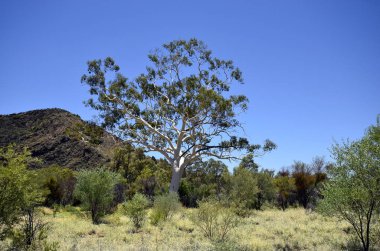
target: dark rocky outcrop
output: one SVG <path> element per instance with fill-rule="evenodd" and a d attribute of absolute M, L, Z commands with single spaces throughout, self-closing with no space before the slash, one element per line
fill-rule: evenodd
<path fill-rule="evenodd" d="M 55 164 L 73 169 L 88 168 L 93 168 L 104 165 L 110 162 L 113 150 L 120 141 L 99 127 L 90 123 L 84 121 L 78 116 L 64 110 L 55 108 L 51 109 L 35 110 L 22 113 L 6 115 L 0 115 L 0 148 L 13 143 L 18 147 L 27 146 L 31 151 L 33 156 L 43 160 L 39 167 L 49 166 Z"/>

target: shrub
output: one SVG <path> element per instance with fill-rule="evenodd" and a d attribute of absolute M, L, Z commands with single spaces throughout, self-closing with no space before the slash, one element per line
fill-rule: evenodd
<path fill-rule="evenodd" d="M 12 241 L 12 246 L 9 250 L 34 250 L 55 251 L 59 249 L 59 246 L 57 242 L 48 242 L 47 239 L 48 235 L 47 234 L 49 230 L 49 225 L 41 220 L 36 212 L 33 208 L 28 210 L 25 216 L 21 220 L 19 225 L 13 228 L 9 236 Z"/>
<path fill-rule="evenodd" d="M 362 245 L 362 250 L 368 251 L 373 249 L 374 226 L 379 218 L 380 196 L 380 120 L 377 125 L 370 127 L 366 134 L 362 139 L 352 142 L 343 142 L 341 145 L 337 143 L 332 147 L 332 154 L 336 162 L 328 171 L 329 180 L 324 186 L 322 191 L 323 199 L 319 204 L 319 209 L 323 214 L 340 218 L 350 223 L 354 229 L 357 237 L 360 241 Z"/>
<path fill-rule="evenodd" d="M 152 224 L 156 225 L 160 222 L 168 219 L 179 209 L 181 205 L 180 206 L 178 195 L 175 193 L 171 193 L 167 194 L 161 195 L 155 198 L 152 213 L 150 218 Z"/>
<path fill-rule="evenodd" d="M 133 224 L 136 229 L 140 229 L 142 226 L 146 218 L 146 209 L 148 205 L 149 201 L 148 200 L 144 195 L 138 193 L 137 192 L 132 199 L 124 204 L 124 208 L 127 215 L 131 220 Z"/>
<path fill-rule="evenodd" d="M 93 170 L 83 170 L 79 172 L 77 178 L 77 183 L 74 192 L 75 197 L 81 201 L 85 207 L 91 211 L 91 217 L 94 224 L 98 224 L 101 216 L 105 214 L 110 210 L 112 202 L 114 198 L 114 193 L 116 184 L 121 180 L 121 176 L 119 174 L 103 169 L 97 169 Z"/>
<path fill-rule="evenodd" d="M 212 241 L 216 243 L 222 243 L 226 241 L 231 230 L 238 226 L 239 220 L 238 218 L 232 209 L 223 207 L 221 204 L 215 201 L 204 201 L 199 203 L 199 208 L 192 217 L 192 221 L 197 225 L 203 234 Z"/>
<path fill-rule="evenodd" d="M 241 216 L 248 216 L 250 213 L 250 209 L 254 209 L 255 205 L 259 191 L 257 178 L 254 173 L 243 167 L 239 167 L 233 171 L 234 173 L 231 179 L 231 188 L 230 192 L 231 202 L 232 206 L 236 208 L 236 213 Z"/>
<path fill-rule="evenodd" d="M 73 199 L 73 193 L 75 185 L 75 179 L 74 172 L 70 169 L 57 166 L 52 166 L 50 167 L 41 169 L 37 171 L 38 179 L 41 184 L 45 188 L 49 191 L 45 201 L 45 205 L 50 207 L 54 205 L 54 204 L 67 205 L 71 203 Z"/>
<path fill-rule="evenodd" d="M 32 161 L 34 161 L 29 151 L 25 149 L 19 153 L 15 151 L 14 146 L 10 146 L 6 148 L 0 148 L 0 160 L 2 160 L 0 164 L 0 240 L 5 238 L 6 235 L 11 231 L 17 228 L 25 217 L 27 217 L 30 212 L 34 212 L 34 208 L 42 202 L 44 198 L 44 190 L 37 184 L 35 172 L 27 170 L 27 165 Z"/>
<path fill-rule="evenodd" d="M 292 203 L 294 195 L 295 184 L 294 183 L 294 178 L 290 177 L 289 172 L 284 170 L 284 171 L 279 172 L 277 176 L 274 180 L 275 185 L 277 190 L 277 204 L 283 211 Z"/>
<path fill-rule="evenodd" d="M 228 188 L 228 183 L 230 179 L 230 175 L 227 166 L 223 162 L 214 160 L 215 159 L 210 159 L 204 162 L 196 162 L 186 168 L 185 176 L 181 181 L 180 187 L 178 192 L 181 201 L 184 206 L 189 207 L 197 207 L 197 201 L 213 197 L 220 199 L 225 195 Z"/>
<path fill-rule="evenodd" d="M 272 172 L 267 170 L 263 170 L 263 171 L 256 173 L 257 180 L 259 191 L 256 197 L 255 208 L 255 209 L 260 210 L 261 210 L 264 204 L 267 203 L 272 203 L 274 200 L 276 196 L 276 187 L 273 180 Z"/>

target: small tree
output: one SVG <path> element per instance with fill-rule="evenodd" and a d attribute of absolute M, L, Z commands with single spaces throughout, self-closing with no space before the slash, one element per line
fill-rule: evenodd
<path fill-rule="evenodd" d="M 151 219 L 151 223 L 155 225 L 172 217 L 173 214 L 180 209 L 181 205 L 179 201 L 178 195 L 176 193 L 170 192 L 170 193 L 157 196 L 155 198 L 150 219 Z"/>
<path fill-rule="evenodd" d="M 276 187 L 274 181 L 273 175 L 273 171 L 266 170 L 262 170 L 256 174 L 257 180 L 257 184 L 259 191 L 256 197 L 255 209 L 256 209 L 260 210 L 265 202 L 267 202 L 272 203 L 276 196 Z"/>
<path fill-rule="evenodd" d="M 332 148 L 332 154 L 336 161 L 335 165 L 331 166 L 328 171 L 329 181 L 324 187 L 322 194 L 324 198 L 319 205 L 319 210 L 328 215 L 333 215 L 342 218 L 351 224 L 365 251 L 369 250 L 371 246 L 371 230 L 376 218 L 378 217 L 378 211 L 380 203 L 380 124 L 370 128 L 363 139 L 353 142 L 345 142 L 340 145 L 336 143 Z"/>
<path fill-rule="evenodd" d="M 277 202 L 283 211 L 289 206 L 290 200 L 293 195 L 295 189 L 295 185 L 294 178 L 293 178 L 289 176 L 289 172 L 285 170 L 283 170 L 278 173 L 274 180 L 277 192 Z"/>
<path fill-rule="evenodd" d="M 148 200 L 145 196 L 139 193 L 136 193 L 132 199 L 124 204 L 124 208 L 127 215 L 131 220 L 136 230 L 140 229 L 145 221 L 146 217 L 147 214 L 146 209 L 148 206 L 149 201 Z"/>
<path fill-rule="evenodd" d="M 179 190 L 180 199 L 183 204 L 188 207 L 197 207 L 197 201 L 205 199 L 209 197 L 216 197 L 219 201 L 226 193 L 227 187 L 226 187 L 229 180 L 230 175 L 227 166 L 223 162 L 212 159 L 206 160 L 208 161 L 194 163 L 187 168 Z"/>
<path fill-rule="evenodd" d="M 44 200 L 45 192 L 38 183 L 36 173 L 27 169 L 27 165 L 37 160 L 31 157 L 31 153 L 26 149 L 20 152 L 16 151 L 14 146 L 10 146 L 6 148 L 0 148 L 0 240 L 4 239 L 7 235 L 12 237 L 13 241 L 13 245 L 20 247 L 31 247 L 38 238 L 38 235 L 42 233 L 47 225 L 36 218 L 35 207 L 41 204 Z"/>
<path fill-rule="evenodd" d="M 253 207 L 260 210 L 265 201 L 270 202 L 275 198 L 275 191 L 276 193 L 275 185 L 273 182 L 273 172 L 268 170 L 263 170 L 259 171 L 259 167 L 254 158 L 254 154 L 251 153 L 243 157 L 238 167 L 235 171 L 234 177 L 232 177 L 232 181 L 236 181 L 236 171 L 240 169 L 244 169 L 246 171 L 240 176 L 245 176 L 244 173 L 247 173 L 245 179 L 248 179 L 247 183 L 251 183 L 241 185 L 247 187 L 251 186 L 251 189 L 247 190 L 253 193 L 249 196 L 247 196 L 246 200 L 251 200 L 249 207 Z M 238 189 L 244 190 L 244 188 L 240 188 Z M 254 204 L 252 200 L 255 200 Z"/>
<path fill-rule="evenodd" d="M 163 159 L 156 160 L 155 158 L 145 155 L 143 149 L 139 148 L 135 149 L 129 144 L 126 144 L 122 147 L 115 149 L 111 166 L 112 170 L 121 173 L 126 180 L 126 194 L 128 198 L 132 198 L 134 194 L 138 192 L 144 194 L 149 197 L 155 197 L 153 196 L 167 190 L 167 186 L 170 180 L 170 165 Z"/>
<path fill-rule="evenodd" d="M 240 166 L 234 170 L 234 174 L 231 178 L 231 188 L 230 192 L 231 200 L 238 211 L 235 211 L 241 216 L 247 216 L 249 213 L 249 209 L 254 209 L 257 198 L 257 194 L 259 193 L 258 183 L 256 175 L 249 170 L 245 168 Z"/>
<path fill-rule="evenodd" d="M 204 157 L 214 157 L 224 159 L 235 158 L 232 154 L 234 150 L 255 150 L 258 146 L 250 146 L 246 138 L 237 138 L 236 132 L 242 125 L 237 119 L 237 114 L 247 109 L 248 99 L 243 95 L 229 95 L 231 84 L 235 82 L 239 83 L 243 82 L 241 71 L 235 66 L 231 60 L 223 60 L 213 57 L 211 52 L 202 41 L 191 39 L 187 41 L 179 40 L 164 44 L 161 50 L 157 50 L 148 56 L 152 64 L 145 72 L 131 82 L 119 73 L 119 66 L 109 57 L 104 60 L 95 60 L 88 62 L 88 75 L 82 76 L 82 81 L 90 86 L 90 94 L 95 96 L 95 99 L 90 98 L 86 104 L 100 112 L 103 127 L 117 132 L 119 136 L 137 146 L 141 146 L 150 151 L 154 151 L 162 154 L 172 167 L 172 175 L 169 190 L 177 193 L 184 169 L 191 163 Z M 275 146 L 272 142 L 267 141 L 264 150 L 270 150 Z M 116 74 L 113 80 L 106 81 L 112 72 Z"/>
<path fill-rule="evenodd" d="M 292 176 L 294 179 L 297 197 L 297 199 L 300 205 L 301 205 L 305 208 L 307 208 L 309 201 L 311 197 L 311 193 L 313 190 L 315 182 L 315 177 L 311 174 L 311 169 L 308 164 L 305 163 L 300 161 L 295 161 L 293 165 L 292 166 L 293 171 Z"/>
<path fill-rule="evenodd" d="M 91 216 L 93 224 L 100 224 L 100 217 L 104 215 L 110 208 L 112 204 L 114 197 L 114 190 L 117 183 L 121 181 L 121 177 L 119 174 L 103 169 L 97 169 L 95 170 L 83 170 L 79 172 L 77 178 L 77 183 L 74 192 L 74 196 L 82 202 L 85 207 L 91 211 Z"/>
<path fill-rule="evenodd" d="M 239 224 L 239 220 L 232 209 L 223 207 L 220 203 L 216 201 L 211 200 L 209 201 L 203 201 L 199 203 L 199 207 L 192 216 L 192 220 L 199 228 L 203 234 L 213 242 L 225 242 L 228 238 L 228 234 Z"/>
<path fill-rule="evenodd" d="M 57 166 L 52 166 L 50 167 L 44 168 L 36 170 L 38 181 L 44 188 L 48 190 L 48 194 L 44 204 L 47 206 L 51 206 L 55 204 L 66 205 L 72 202 L 74 189 L 76 180 L 75 179 L 74 171 L 70 169 Z"/>

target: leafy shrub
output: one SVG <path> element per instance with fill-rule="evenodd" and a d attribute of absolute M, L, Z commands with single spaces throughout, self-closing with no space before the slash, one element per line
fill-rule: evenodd
<path fill-rule="evenodd" d="M 180 206 L 178 195 L 175 193 L 171 193 L 167 194 L 161 195 L 155 198 L 152 213 L 150 218 L 153 225 L 157 225 L 160 222 L 168 219 L 179 209 L 181 205 Z"/>
<path fill-rule="evenodd" d="M 161 159 L 157 160 L 144 154 L 144 150 L 140 148 L 135 148 L 128 144 L 126 144 L 121 147 L 114 150 L 111 166 L 111 169 L 122 174 L 126 181 L 126 186 L 124 187 L 126 198 L 131 199 L 135 193 L 141 193 L 145 195 L 149 198 L 153 198 L 154 196 L 163 192 L 167 188 L 170 181 L 171 167 L 167 162 Z"/>
<path fill-rule="evenodd" d="M 35 209 L 30 209 L 23 218 L 18 226 L 14 227 L 11 232 L 9 236 L 12 241 L 12 245 L 11 250 L 25 250 L 30 251 L 34 250 L 55 251 L 59 249 L 59 246 L 57 242 L 48 242 L 47 239 L 48 235 L 47 234 L 49 230 L 49 225 L 40 219 Z"/>
<path fill-rule="evenodd" d="M 197 207 L 197 203 L 198 201 L 212 197 L 215 197 L 219 199 L 225 195 L 228 188 L 228 183 L 230 179 L 230 175 L 227 166 L 223 162 L 214 160 L 215 159 L 210 159 L 204 162 L 196 162 L 186 168 L 185 177 L 181 181 L 180 187 L 178 192 L 181 201 L 184 206 L 189 207 Z"/>
<path fill-rule="evenodd" d="M 138 193 L 137 192 L 132 199 L 124 204 L 124 208 L 127 215 L 132 221 L 134 226 L 136 229 L 140 229 L 142 226 L 146 218 L 146 209 L 148 205 L 149 201 L 148 200 L 144 195 Z"/>
<path fill-rule="evenodd" d="M 35 172 L 27 170 L 27 165 L 32 161 L 34 161 L 29 151 L 25 149 L 21 152 L 17 152 L 14 146 L 10 146 L 6 148 L 0 148 L 0 230 L 0 240 L 2 239 L 23 220 L 27 213 L 34 210 L 35 206 L 39 205 L 44 200 L 44 191 L 36 182 L 36 177 Z"/>
<path fill-rule="evenodd" d="M 91 211 L 91 217 L 94 224 L 98 224 L 101 216 L 105 214 L 110 210 L 112 202 L 114 198 L 114 193 L 116 184 L 121 180 L 121 176 L 119 174 L 103 169 L 97 169 L 93 170 L 83 170 L 79 172 L 77 178 L 77 183 L 74 192 L 75 197 L 81 201 L 85 207 Z"/>
<path fill-rule="evenodd" d="M 334 216 L 349 222 L 354 229 L 357 237 L 360 241 L 362 245 L 362 250 L 368 251 L 373 249 L 373 232 L 375 224 L 379 216 L 380 198 L 380 168 L 380 121 L 378 121 L 378 125 L 370 127 L 363 138 L 357 141 L 351 142 L 343 142 L 341 145 L 337 143 L 333 146 L 331 151 L 336 163 L 328 169 L 329 180 L 324 186 L 322 192 L 323 200 L 321 200 L 318 206 L 318 210 L 322 213 L 329 216 Z"/>
<path fill-rule="evenodd" d="M 47 196 L 45 201 L 45 205 L 50 207 L 54 205 L 54 204 L 67 205 L 71 203 L 73 199 L 73 194 L 76 180 L 75 179 L 74 172 L 70 169 L 57 166 L 53 166 L 41 169 L 37 171 L 38 179 L 42 186 L 48 190 L 49 192 Z"/>
<path fill-rule="evenodd" d="M 243 167 L 239 167 L 233 171 L 234 173 L 231 179 L 231 187 L 230 194 L 232 205 L 235 209 L 236 213 L 240 216 L 248 216 L 250 213 L 250 209 L 254 209 L 255 205 L 259 191 L 257 178 L 254 173 L 247 169 Z"/>
<path fill-rule="evenodd" d="M 178 192 L 181 203 L 186 207 L 196 207 L 197 205 L 198 195 L 196 191 L 194 182 L 187 177 L 181 180 L 180 186 Z"/>
<path fill-rule="evenodd" d="M 26 149 L 20 152 L 16 151 L 14 146 L 12 145 L 6 148 L 0 148 L 0 236 L 0 240 L 8 237 L 12 240 L 10 250 L 56 250 L 58 247 L 56 243 L 49 243 L 46 241 L 47 235 L 47 224 L 41 221 L 37 216 L 35 208 L 43 203 L 46 192 L 41 186 L 36 172 L 27 169 L 27 166 L 37 160 L 31 157 L 31 153 Z"/>
<path fill-rule="evenodd" d="M 204 201 L 199 203 L 199 208 L 192 217 L 193 222 L 197 225 L 203 234 L 212 241 L 216 243 L 222 243 L 226 241 L 231 230 L 238 226 L 239 220 L 238 218 L 232 209 L 223 207 L 221 204 L 215 201 Z"/>
<path fill-rule="evenodd" d="M 278 173 L 277 177 L 275 177 L 274 181 L 277 191 L 277 204 L 283 211 L 290 206 L 288 205 L 293 203 L 295 196 L 294 191 L 295 189 L 294 178 L 290 177 L 289 172 L 285 170 Z"/>
<path fill-rule="evenodd" d="M 272 171 L 264 170 L 256 173 L 257 180 L 259 191 L 256 197 L 255 208 L 255 209 L 260 210 L 261 210 L 264 204 L 267 203 L 272 203 L 276 197 L 276 187 L 273 180 L 273 175 Z"/>

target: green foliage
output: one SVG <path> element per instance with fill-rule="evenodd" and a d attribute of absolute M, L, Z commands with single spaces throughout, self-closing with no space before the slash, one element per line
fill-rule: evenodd
<path fill-rule="evenodd" d="M 332 148 L 332 153 L 336 163 L 328 169 L 328 174 L 330 179 L 324 187 L 322 194 L 324 198 L 319 205 L 319 210 L 323 213 L 341 218 L 349 222 L 354 229 L 357 236 L 361 242 L 363 250 L 369 250 L 371 246 L 372 230 L 374 224 L 378 218 L 378 209 L 380 205 L 380 136 L 380 124 L 370 127 L 365 136 L 360 140 L 352 142 L 344 142 L 340 145 L 336 143 Z"/>
<path fill-rule="evenodd" d="M 277 176 L 274 181 L 277 191 L 277 202 L 279 206 L 280 206 L 282 210 L 285 210 L 289 205 L 290 200 L 293 195 L 295 189 L 294 178 L 290 177 L 288 171 L 281 171 Z"/>
<path fill-rule="evenodd" d="M 290 205 L 300 205 L 308 209 L 314 209 L 318 200 L 322 198 L 320 190 L 327 178 L 327 175 L 325 171 L 331 164 L 326 162 L 323 157 L 316 156 L 310 164 L 299 161 L 295 161 L 291 168 L 291 173 L 287 170 L 280 171 L 274 179 L 274 182 L 277 189 L 277 204 L 284 210 Z"/>
<path fill-rule="evenodd" d="M 254 162 L 254 155 L 251 153 L 243 157 L 239 165 L 239 168 L 244 168 L 254 173 L 258 172 L 258 170 L 259 166 Z"/>
<path fill-rule="evenodd" d="M 180 200 L 185 206 L 190 207 L 197 207 L 197 201 L 212 197 L 216 197 L 217 199 L 221 199 L 227 192 L 227 188 L 230 176 L 227 166 L 223 162 L 214 160 L 215 159 L 209 159 L 208 161 L 204 162 L 195 163 L 187 168 L 184 179 L 182 179 L 181 185 L 179 191 Z"/>
<path fill-rule="evenodd" d="M 91 144 L 98 145 L 102 143 L 102 138 L 104 133 L 103 129 L 92 122 L 81 122 L 79 123 L 75 123 L 71 128 L 67 128 L 65 132 L 67 136 L 78 140 L 81 141 L 89 142 Z"/>
<path fill-rule="evenodd" d="M 25 217 L 22 218 L 18 226 L 13 228 L 10 234 L 10 237 L 12 241 L 12 245 L 11 250 L 18 250 L 33 251 L 37 250 L 46 251 L 55 251 L 59 249 L 59 244 L 56 242 L 47 242 L 48 233 L 50 229 L 48 224 L 42 221 L 34 208 L 30 208 L 32 209 L 27 210 Z"/>
<path fill-rule="evenodd" d="M 180 206 L 178 195 L 175 193 L 171 192 L 171 193 L 160 195 L 155 198 L 153 206 L 151 215 L 150 216 L 151 224 L 156 225 L 163 221 L 164 221 L 172 217 L 173 214 L 180 209 L 181 205 Z"/>
<path fill-rule="evenodd" d="M 257 184 L 259 191 L 256 196 L 255 209 L 260 210 L 264 204 L 265 203 L 271 203 L 274 201 L 276 194 L 276 187 L 274 182 L 273 173 L 273 172 L 267 170 L 263 170 L 263 171 L 256 173 L 257 180 Z"/>
<path fill-rule="evenodd" d="M 219 202 L 212 200 L 208 201 L 203 201 L 199 203 L 199 208 L 192 217 L 192 221 L 196 224 L 204 235 L 212 241 L 216 243 L 223 243 L 228 239 L 228 235 L 233 229 L 237 227 L 239 220 L 235 213 L 232 209 L 223 207 Z"/>
<path fill-rule="evenodd" d="M 255 206 L 257 195 L 259 192 L 258 183 L 256 175 L 247 169 L 243 167 L 239 167 L 234 170 L 234 174 L 231 178 L 231 184 L 230 197 L 234 207 L 238 210 L 236 212 L 241 216 L 248 216 L 249 212 L 249 209 L 253 209 Z"/>
<path fill-rule="evenodd" d="M 8 237 L 12 240 L 11 249 L 20 250 L 57 250 L 57 243 L 49 243 L 46 241 L 47 235 L 47 224 L 38 219 L 35 208 L 43 202 L 47 191 L 43 189 L 39 181 L 39 177 L 36 171 L 32 171 L 27 169 L 28 164 L 37 161 L 31 157 L 30 153 L 26 148 L 21 152 L 16 152 L 14 145 L 0 150 L 0 157 L 1 161 L 0 172 L 0 239 Z"/>
<path fill-rule="evenodd" d="M 115 194 L 114 193 L 115 186 L 121 181 L 121 177 L 119 174 L 103 169 L 96 169 L 94 170 L 83 170 L 78 173 L 77 177 L 77 181 L 74 192 L 74 196 L 83 203 L 84 206 L 91 211 L 92 220 L 94 224 L 98 224 L 101 216 L 102 216 L 109 211 Z"/>
<path fill-rule="evenodd" d="M 270 203 L 274 200 L 276 191 L 275 185 L 273 181 L 273 172 L 266 170 L 258 171 L 258 165 L 254 161 L 254 154 L 247 154 L 241 161 L 238 167 L 234 170 L 234 174 L 230 179 L 230 196 L 239 215 L 243 216 L 249 214 L 249 209 L 261 209 L 264 203 Z"/>
<path fill-rule="evenodd" d="M 73 198 L 73 194 L 76 180 L 74 174 L 74 172 L 70 169 L 57 166 L 52 166 L 47 168 L 43 168 L 36 171 L 38 178 L 38 180 L 44 188 L 48 190 L 49 192 L 46 198 L 45 203 L 46 206 L 52 206 L 55 204 L 59 204 L 65 206 L 72 202 Z"/>
<path fill-rule="evenodd" d="M 143 195 L 138 193 L 137 192 L 131 200 L 124 203 L 124 209 L 127 215 L 131 220 L 133 224 L 136 229 L 140 229 L 145 221 L 146 217 L 147 214 L 146 209 L 148 206 L 149 202 L 147 198 Z"/>
<path fill-rule="evenodd" d="M 115 171 L 123 175 L 126 180 L 126 194 L 129 199 L 136 193 L 141 193 L 151 198 L 166 191 L 167 189 L 170 177 L 170 166 L 166 161 L 161 159 L 157 160 L 151 157 L 145 155 L 142 149 L 134 149 L 131 145 L 127 144 L 125 146 L 115 149 L 111 167 Z"/>
<path fill-rule="evenodd" d="M 19 223 L 25 214 L 43 201 L 45 192 L 36 181 L 36 176 L 35 172 L 27 170 L 27 164 L 34 160 L 31 156 L 30 152 L 26 149 L 21 152 L 17 152 L 14 146 L 8 146 L 10 147 L 0 149 L 0 160 L 1 158 L 0 168 L 0 239 L 3 239 L 9 231 L 11 229 Z"/>
<path fill-rule="evenodd" d="M 174 192 L 178 191 L 182 174 L 188 165 L 204 156 L 231 159 L 234 151 L 241 150 L 253 152 L 261 148 L 265 152 L 274 149 L 275 145 L 271 141 L 266 141 L 264 146 L 250 145 L 246 138 L 239 138 L 233 134 L 241 128 L 241 124 L 237 119 L 237 114 L 246 110 L 248 106 L 248 100 L 245 95 L 229 95 L 231 83 L 243 83 L 242 72 L 229 60 L 223 60 L 216 58 L 203 42 L 194 38 L 187 40 L 176 40 L 163 45 L 161 49 L 156 49 L 153 54 L 148 55 L 151 65 L 146 68 L 146 72 L 130 81 L 119 72 L 120 68 L 111 57 L 101 60 L 93 60 L 88 62 L 88 74 L 83 75 L 81 81 L 88 85 L 90 94 L 95 97 L 88 100 L 86 104 L 99 112 L 102 126 L 110 130 L 115 130 L 119 132 L 119 136 L 137 146 L 144 147 L 148 150 L 161 153 L 174 169 L 169 190 Z M 114 79 L 107 80 L 108 76 Z"/>

